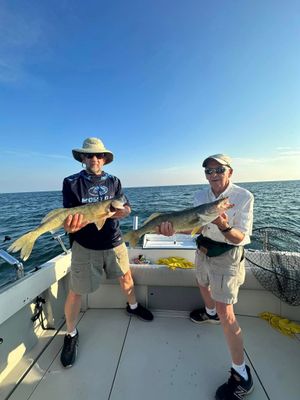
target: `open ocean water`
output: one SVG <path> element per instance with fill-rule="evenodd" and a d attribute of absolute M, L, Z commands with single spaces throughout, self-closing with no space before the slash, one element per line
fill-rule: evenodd
<path fill-rule="evenodd" d="M 299 198 L 300 188 L 300 180 L 295 181 L 282 181 L 247 183 L 238 183 L 238 185 L 247 189 L 253 193 L 255 198 L 254 209 L 254 229 L 269 226 L 287 229 L 300 235 L 300 202 Z M 51 210 L 62 207 L 62 195 L 60 191 L 53 191 L 49 192 L 36 192 L 0 194 L 0 248 L 5 250 L 13 240 L 38 226 L 42 218 Z M 124 190 L 129 199 L 132 206 L 132 214 L 120 222 L 123 234 L 132 228 L 133 216 L 139 215 L 139 225 L 154 212 L 164 212 L 178 210 L 193 206 L 194 193 L 207 185 L 183 185 L 181 186 L 170 186 L 126 188 Z M 46 233 L 37 240 L 30 257 L 24 264 L 25 271 L 29 271 L 42 264 L 62 252 L 60 245 L 52 237 L 50 233 Z M 12 267 L 0 259 L 0 286 L 6 282 L 15 279 L 15 271 Z M 284 238 L 287 250 L 289 247 L 289 235 Z M 5 236 L 10 236 L 11 240 L 3 243 Z M 64 236 L 64 242 L 68 247 L 68 238 Z M 14 255 L 18 257 L 18 252 Z"/>

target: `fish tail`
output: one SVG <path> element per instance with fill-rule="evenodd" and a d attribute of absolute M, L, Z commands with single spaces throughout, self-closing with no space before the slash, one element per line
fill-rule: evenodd
<path fill-rule="evenodd" d="M 140 236 L 137 231 L 131 231 L 127 233 L 123 236 L 125 242 L 129 242 L 130 246 L 134 248 L 137 244 Z"/>
<path fill-rule="evenodd" d="M 36 240 L 38 238 L 39 234 L 38 234 L 34 231 L 25 234 L 11 244 L 8 250 L 14 253 L 20 250 L 21 250 L 21 254 L 20 255 L 22 260 L 26 261 L 29 257 L 31 253 Z"/>

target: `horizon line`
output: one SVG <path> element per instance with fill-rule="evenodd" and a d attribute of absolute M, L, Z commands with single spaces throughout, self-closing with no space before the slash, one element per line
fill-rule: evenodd
<path fill-rule="evenodd" d="M 197 186 L 208 185 L 208 183 L 192 183 L 188 184 L 171 184 L 159 185 L 137 186 L 124 186 L 123 189 L 145 188 L 164 187 L 185 186 Z M 232 183 L 241 184 L 261 183 L 282 182 L 287 182 L 300 181 L 300 179 L 283 179 L 285 180 L 280 179 L 282 180 L 278 180 L 256 181 L 252 181 L 234 182 Z M 55 189 L 57 190 L 37 190 L 31 191 L 9 192 L 1 192 L 0 190 L 0 194 L 8 194 L 29 193 L 36 193 L 57 192 L 62 192 L 62 190 L 61 190 Z"/>

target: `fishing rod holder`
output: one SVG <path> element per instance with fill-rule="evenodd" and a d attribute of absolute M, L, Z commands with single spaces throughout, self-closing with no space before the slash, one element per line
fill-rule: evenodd
<path fill-rule="evenodd" d="M 2 249 L 0 249 L 0 258 L 1 258 L 6 262 L 15 267 L 17 279 L 22 279 L 20 278 L 24 277 L 24 270 L 23 263 L 21 262 L 17 259 L 4 250 Z"/>
<path fill-rule="evenodd" d="M 66 236 L 67 234 L 67 232 L 65 232 L 65 233 L 57 235 L 53 235 L 52 233 L 52 236 L 53 240 L 57 240 L 60 245 L 62 248 L 64 252 L 64 254 L 68 254 L 70 250 L 67 249 L 62 239 L 62 237 Z"/>
<path fill-rule="evenodd" d="M 137 215 L 135 216 L 133 216 L 133 230 L 138 230 L 139 218 Z"/>

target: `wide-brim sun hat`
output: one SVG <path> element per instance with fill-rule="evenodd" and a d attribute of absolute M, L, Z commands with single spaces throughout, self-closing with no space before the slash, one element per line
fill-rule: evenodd
<path fill-rule="evenodd" d="M 105 164 L 107 164 L 113 161 L 114 156 L 112 152 L 110 150 L 106 149 L 103 143 L 100 139 L 92 137 L 84 140 L 82 148 L 73 149 L 72 152 L 73 156 L 77 161 L 82 162 L 82 155 L 91 154 L 105 153 Z"/>
<path fill-rule="evenodd" d="M 231 164 L 232 160 L 231 159 L 228 155 L 222 154 L 215 154 L 208 157 L 203 161 L 202 166 L 202 167 L 206 167 L 209 160 L 213 159 L 214 160 L 221 164 L 221 165 L 225 165 L 230 167 L 231 169 Z"/>

